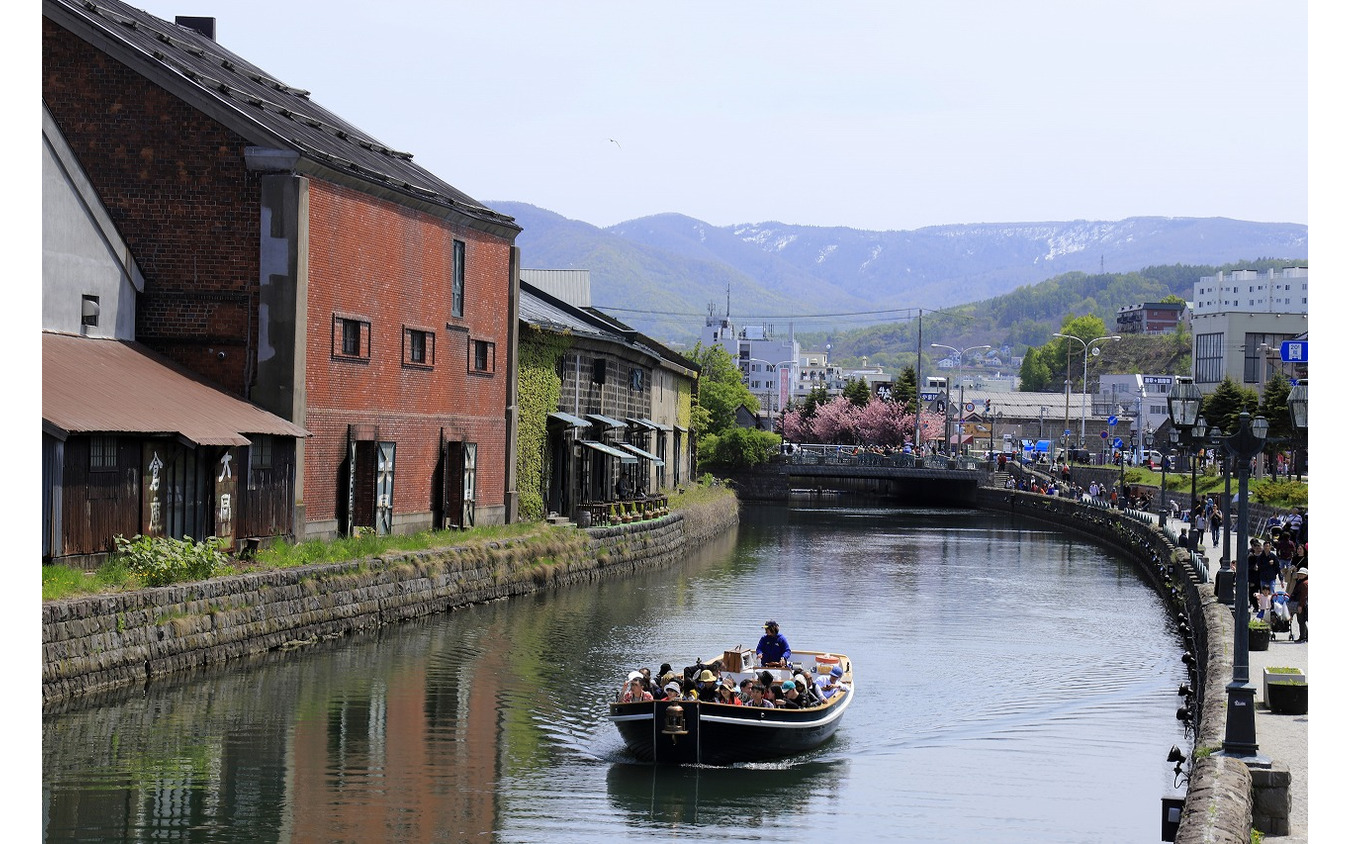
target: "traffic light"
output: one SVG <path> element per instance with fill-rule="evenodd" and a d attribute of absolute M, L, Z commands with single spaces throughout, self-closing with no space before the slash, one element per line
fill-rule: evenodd
<path fill-rule="evenodd" d="M 991 412 L 991 399 L 986 398 L 984 404 L 985 412 Z"/>

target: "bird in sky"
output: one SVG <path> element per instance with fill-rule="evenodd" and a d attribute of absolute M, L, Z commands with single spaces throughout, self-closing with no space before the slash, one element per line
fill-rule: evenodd
<path fill-rule="evenodd" d="M 618 141 L 614 139 L 610 138 L 612 139 L 609 139 L 611 143 L 613 143 L 618 147 L 622 150 L 622 148 Z"/>

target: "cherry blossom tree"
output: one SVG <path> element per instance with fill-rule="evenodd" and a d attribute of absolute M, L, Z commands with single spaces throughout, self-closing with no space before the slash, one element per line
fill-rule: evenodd
<path fill-rule="evenodd" d="M 861 410 L 848 399 L 837 395 L 834 399 L 816 408 L 815 415 L 811 422 L 811 430 L 818 441 L 828 443 L 838 443 L 857 439 L 857 421 Z"/>
<path fill-rule="evenodd" d="M 903 404 L 874 398 L 857 415 L 857 434 L 860 441 L 865 445 L 898 446 L 903 444 L 907 427 L 912 433 L 913 425 L 913 416 L 905 413 L 906 409 Z"/>
<path fill-rule="evenodd" d="M 788 440 L 794 442 L 809 442 L 813 440 L 813 435 L 810 421 L 801 409 L 793 409 L 786 412 L 782 417 L 781 424 L 783 436 Z"/>

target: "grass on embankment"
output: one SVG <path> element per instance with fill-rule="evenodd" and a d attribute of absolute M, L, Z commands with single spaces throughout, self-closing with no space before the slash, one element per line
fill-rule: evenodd
<path fill-rule="evenodd" d="M 540 522 L 519 522 L 508 525 L 488 525 L 465 530 L 425 531 L 414 534 L 377 536 L 373 534 L 297 543 L 279 542 L 260 550 L 254 560 L 232 560 L 225 573 L 229 574 L 271 570 L 381 556 L 390 552 L 418 551 L 449 547 L 473 548 L 492 542 L 510 541 L 540 546 L 541 556 L 548 556 L 558 532 L 573 529 Z M 60 564 L 42 566 L 42 600 L 46 601 L 140 589 L 143 585 L 120 560 L 115 558 L 91 573 Z M 668 496 L 671 510 L 678 510 L 718 501 L 734 495 L 726 488 L 690 484 Z"/>

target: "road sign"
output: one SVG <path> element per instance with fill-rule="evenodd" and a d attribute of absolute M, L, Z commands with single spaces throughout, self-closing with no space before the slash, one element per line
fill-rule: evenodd
<path fill-rule="evenodd" d="M 1072 433 L 1070 429 L 1065 429 L 1064 432 L 1063 436 L 1067 437 L 1071 437 Z"/>
<path fill-rule="evenodd" d="M 1113 427 L 1116 426 L 1118 421 L 1116 415 L 1109 416 L 1107 421 L 1109 426 Z"/>
<path fill-rule="evenodd" d="M 1281 360 L 1284 362 L 1297 362 L 1304 363 L 1308 362 L 1308 340 L 1288 340 L 1281 343 Z"/>
<path fill-rule="evenodd" d="M 975 410 L 975 406 L 973 402 L 967 402 L 965 405 L 966 412 L 972 412 Z"/>
<path fill-rule="evenodd" d="M 935 401 L 940 394 L 937 392 L 923 392 L 925 393 L 920 393 L 920 397 L 923 401 L 928 402 Z"/>
<path fill-rule="evenodd" d="M 1118 449 L 1122 448 L 1124 444 L 1122 438 L 1116 437 L 1113 442 L 1113 447 Z"/>
<path fill-rule="evenodd" d="M 1101 438 L 1105 440 L 1108 436 L 1108 432 L 1104 430 L 1100 433 Z"/>

